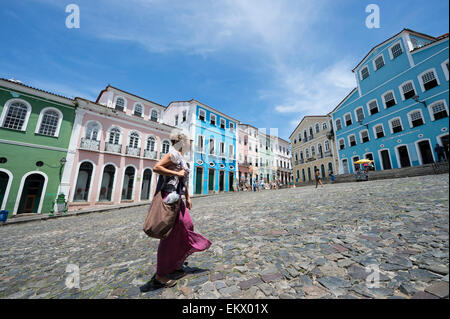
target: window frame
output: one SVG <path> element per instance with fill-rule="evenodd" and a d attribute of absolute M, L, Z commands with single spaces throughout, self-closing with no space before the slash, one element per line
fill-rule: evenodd
<path fill-rule="evenodd" d="M 217 127 L 217 116 L 215 114 L 211 113 L 210 112 L 209 123 L 209 124 L 214 126 Z M 211 122 L 213 117 L 214 117 L 214 124 Z"/>
<path fill-rule="evenodd" d="M 394 42 L 389 48 L 388 50 L 390 58 L 390 60 L 392 60 L 401 56 L 405 51 L 403 47 L 402 42 L 403 41 L 399 40 L 395 42 Z M 401 47 L 402 52 L 399 56 L 395 57 L 393 55 L 392 49 L 395 45 L 399 44 L 400 44 L 400 49 Z"/>
<path fill-rule="evenodd" d="M 219 128 L 222 129 L 226 130 L 227 126 L 226 124 L 226 120 L 224 118 L 220 118 L 219 124 Z M 223 122 L 223 126 L 222 128 L 222 124 Z"/>
<path fill-rule="evenodd" d="M 122 141 L 124 133 L 122 129 L 118 126 L 116 125 L 114 125 L 110 127 L 109 128 L 107 131 L 107 136 L 105 140 L 105 143 L 107 143 L 115 145 L 122 145 Z M 111 131 L 114 129 L 118 129 L 119 131 L 119 136 L 118 143 L 116 144 L 110 143 L 110 137 Z"/>
<path fill-rule="evenodd" d="M 134 102 L 133 109 L 133 115 L 137 116 L 142 118 L 143 117 L 145 113 L 145 109 L 143 105 L 144 104 L 142 104 L 138 102 L 136 102 L 135 104 Z M 140 105 L 142 109 L 141 115 L 136 115 L 135 113 L 137 104 L 138 105 Z"/>
<path fill-rule="evenodd" d="M 97 132 L 97 137 L 96 141 L 101 141 L 102 131 L 102 126 L 100 122 L 96 120 L 88 120 L 83 126 L 83 133 L 82 138 L 87 139 L 86 135 L 87 131 L 88 128 L 90 124 L 97 124 L 99 127 L 98 134 Z M 90 137 L 89 140 L 92 140 Z"/>
<path fill-rule="evenodd" d="M 360 77 L 360 81 L 362 81 L 366 79 L 370 76 L 370 71 L 368 65 L 366 65 L 362 67 L 361 68 L 359 71 Z M 367 68 L 368 76 L 365 78 L 363 78 L 362 71 Z"/>
<path fill-rule="evenodd" d="M 5 102 L 2 113 L 0 119 L 0 128 L 9 129 L 9 130 L 26 132 L 29 120 L 32 110 L 31 104 L 28 102 L 22 99 L 18 98 L 14 98 Z M 4 122 L 6 119 L 7 114 L 12 103 L 14 103 L 15 102 L 20 102 L 24 104 L 27 108 L 27 113 L 24 120 L 23 124 L 20 130 L 16 130 L 18 129 L 4 127 Z"/>
<path fill-rule="evenodd" d="M 449 63 L 449 59 L 446 59 L 442 64 L 441 62 L 441 66 L 443 70 L 443 71 L 446 81 L 449 81 L 449 71 L 445 65 Z"/>
<path fill-rule="evenodd" d="M 440 81 L 437 73 L 435 68 L 429 68 L 417 76 L 422 92 L 423 93 L 432 89 L 440 85 Z M 434 87 L 427 90 L 425 90 L 425 84 L 423 81 L 422 76 L 429 72 L 433 72 L 434 73 L 435 79 L 437 82 L 437 86 Z"/>
<path fill-rule="evenodd" d="M 126 112 L 128 103 L 128 101 L 124 96 L 120 95 L 116 95 L 114 98 L 113 103 L 113 109 L 117 111 L 121 111 L 119 110 L 117 110 L 116 107 L 117 100 L 120 98 L 124 100 L 124 108 L 122 112 Z"/>
<path fill-rule="evenodd" d="M 375 98 L 376 99 L 369 100 L 366 104 L 366 105 L 368 112 L 368 116 L 373 116 L 379 113 L 380 113 L 380 107 L 377 99 Z M 370 108 L 370 104 L 373 102 L 375 102 L 377 107 L 377 113 L 376 111 L 373 115 Z"/>
<path fill-rule="evenodd" d="M 415 86 L 415 84 L 413 80 L 408 80 L 404 82 L 398 86 L 399 91 L 401 96 L 402 101 L 405 101 L 406 100 L 404 95 L 402 86 L 408 83 L 409 82 L 411 82 L 413 87 L 413 89 L 415 93 L 416 96 L 417 94 L 417 90 Z M 407 98 L 410 99 L 412 98 Z"/>
<path fill-rule="evenodd" d="M 379 139 L 382 138 L 386 137 L 386 133 L 384 127 L 385 126 L 381 123 L 374 125 L 372 129 L 373 129 L 374 137 L 375 139 Z M 376 128 L 378 127 L 381 126 L 383 134 L 383 136 L 382 137 L 378 137 L 377 135 Z"/>
<path fill-rule="evenodd" d="M 198 134 L 197 137 L 197 146 L 195 151 L 198 153 L 205 154 L 206 149 L 205 145 L 206 146 L 205 136 L 202 134 Z M 200 137 L 202 138 L 201 152 L 199 149 L 199 145 L 200 146 L 198 142 Z"/>
<path fill-rule="evenodd" d="M 137 145 L 136 149 L 140 148 L 141 144 L 141 135 L 138 131 L 134 130 L 130 130 L 128 134 L 128 140 L 127 147 L 130 148 L 135 148 L 131 146 L 130 147 L 132 135 L 135 134 L 137 135 Z"/>
<path fill-rule="evenodd" d="M 396 97 L 395 96 L 395 91 L 393 90 L 389 90 L 385 92 L 384 92 L 381 97 L 382 97 L 382 101 L 384 108 L 385 109 L 393 107 L 398 104 L 397 101 Z M 385 95 L 389 94 L 387 93 L 392 93 L 395 103 L 395 104 L 389 107 L 387 107 L 385 99 Z"/>
<path fill-rule="evenodd" d="M 200 109 L 199 108 L 198 119 L 199 121 L 206 122 L 206 110 Z M 203 118 L 203 120 L 200 118 L 203 113 L 204 120 Z"/>
<path fill-rule="evenodd" d="M 407 113 L 408 123 L 409 121 L 409 127 L 414 129 L 412 121 L 411 114 L 418 111 L 420 112 L 422 121 L 423 123 L 420 125 L 414 127 L 417 127 L 426 124 L 424 116 L 421 108 L 416 108 L 418 109 L 414 109 Z"/>
<path fill-rule="evenodd" d="M 432 106 L 438 103 L 443 103 L 447 113 L 447 119 L 450 115 L 449 114 L 449 109 L 447 103 L 445 99 L 441 99 L 441 100 L 434 101 L 434 102 L 429 105 L 428 104 L 428 109 L 431 121 L 434 121 L 441 120 L 439 119 L 436 120 L 432 109 Z"/>
<path fill-rule="evenodd" d="M 43 109 L 42 109 L 39 115 L 39 117 L 36 125 L 35 134 L 37 134 L 41 136 L 45 136 L 58 138 L 63 118 L 63 113 L 58 109 L 54 107 L 47 107 Z M 54 111 L 59 114 L 58 115 L 58 122 L 55 130 L 55 134 L 53 135 L 48 135 L 39 133 L 42 122 L 44 115 L 44 113 L 49 110 Z"/>
<path fill-rule="evenodd" d="M 344 114 L 344 119 L 345 125 L 346 127 L 350 126 L 354 124 L 353 121 L 351 114 L 351 112 L 348 112 Z M 346 114 L 347 115 L 351 116 L 350 117 L 351 124 L 347 124 Z"/>
<path fill-rule="evenodd" d="M 357 106 L 359 107 L 355 108 L 354 112 L 356 120 L 357 120 L 358 123 L 359 121 L 357 113 L 357 110 L 361 109 L 362 111 L 363 117 L 361 121 L 363 121 L 365 119 L 365 115 L 364 110 L 362 106 Z"/>
<path fill-rule="evenodd" d="M 357 142 L 356 135 L 354 134 L 350 134 L 347 136 L 349 147 L 352 147 L 357 146 Z M 352 137 L 353 135 L 354 139 L 355 145 L 351 145 L 351 142 L 350 137 Z"/>
<path fill-rule="evenodd" d="M 370 142 L 370 136 L 369 131 L 368 129 L 364 129 L 360 131 L 359 130 L 360 143 L 362 144 Z M 363 139 L 362 133 L 364 132 L 367 132 L 368 141 L 364 142 Z"/>
<path fill-rule="evenodd" d="M 384 57 L 384 55 L 385 54 L 381 53 L 375 57 L 374 58 L 372 61 L 373 67 L 373 68 L 375 72 L 384 67 L 386 64 Z M 381 57 L 383 61 L 383 65 L 379 68 L 377 68 L 376 63 L 375 61 L 379 58 Z"/>
<path fill-rule="evenodd" d="M 341 118 L 337 118 L 335 121 L 336 131 L 342 130 L 343 126 L 342 127 L 342 122 Z M 339 121 L 340 125 L 340 128 L 338 128 L 337 122 Z"/>
<path fill-rule="evenodd" d="M 153 108 L 150 110 L 149 119 L 150 121 L 158 123 L 160 119 L 160 112 L 157 110 L 159 109 Z M 157 115 L 156 120 L 155 122 L 152 118 L 152 112 L 155 111 Z"/>
<path fill-rule="evenodd" d="M 344 150 L 346 148 L 345 139 L 343 138 L 341 138 L 338 140 L 339 150 Z M 343 146 L 345 147 L 341 148 L 342 144 Z M 343 143 L 340 143 L 341 140 Z"/>
<path fill-rule="evenodd" d="M 147 136 L 145 142 L 146 140 L 145 150 L 147 150 L 151 152 L 156 152 L 157 150 L 157 146 L 158 144 L 157 139 L 155 135 L 149 135 Z M 149 141 L 151 137 L 154 141 L 154 145 L 153 150 L 150 150 L 148 146 L 149 146 Z"/>
<path fill-rule="evenodd" d="M 388 123 L 389 125 L 391 134 L 396 134 L 401 132 L 404 131 L 404 126 L 402 122 L 401 117 L 398 116 L 390 119 L 389 119 Z M 394 133 L 394 128 L 392 124 L 393 120 L 394 121 L 398 119 L 400 121 L 401 131 L 397 132 Z"/>

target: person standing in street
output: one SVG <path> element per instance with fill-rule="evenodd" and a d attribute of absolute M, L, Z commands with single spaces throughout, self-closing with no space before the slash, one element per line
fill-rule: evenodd
<path fill-rule="evenodd" d="M 445 158 L 444 152 L 444 148 L 438 144 L 436 144 L 435 151 L 437 154 L 438 158 L 438 162 L 440 162 L 442 161 L 440 160 Z"/>
<path fill-rule="evenodd" d="M 320 171 L 317 169 L 315 172 L 315 178 L 316 184 L 315 188 L 319 187 L 318 186 L 319 183 L 323 189 L 323 187 L 324 187 L 322 182 L 321 180 Z"/>
<path fill-rule="evenodd" d="M 194 227 L 189 212 L 192 208 L 192 204 L 187 186 L 189 179 L 189 169 L 183 157 L 182 153 L 190 150 L 190 140 L 184 134 L 178 133 L 173 133 L 170 137 L 171 142 L 174 147 L 170 147 L 169 153 L 165 154 L 159 162 L 154 167 L 153 171 L 160 175 L 155 195 L 160 191 L 163 201 L 166 201 L 170 195 L 171 199 L 177 195 L 176 191 L 181 190 L 178 200 L 180 201 L 179 212 L 169 236 L 165 239 L 160 240 L 157 253 L 157 268 L 156 273 L 149 282 L 140 288 L 141 292 L 146 292 L 152 289 L 171 287 L 175 286 L 178 281 L 168 278 L 173 275 L 183 275 L 184 273 L 182 266 L 186 258 L 194 252 L 200 252 L 209 248 L 211 243 L 208 239 L 199 234 L 194 232 Z M 186 201 L 185 203 L 180 196 L 184 194 Z"/>

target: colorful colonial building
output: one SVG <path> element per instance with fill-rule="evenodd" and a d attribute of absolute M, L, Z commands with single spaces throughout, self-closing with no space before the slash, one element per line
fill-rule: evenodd
<path fill-rule="evenodd" d="M 75 123 L 70 145 L 70 160 L 73 164 L 68 174 L 71 181 L 69 199 L 69 210 L 76 210 L 99 205 L 114 205 L 122 203 L 133 203 L 151 201 L 157 182 L 153 173 L 153 167 L 161 157 L 169 151 L 170 144 L 169 137 L 174 127 L 162 123 L 162 114 L 165 107 L 156 103 L 108 85 L 100 94 L 96 102 L 76 97 L 77 107 Z"/>
<path fill-rule="evenodd" d="M 24 85 L 17 81 L 0 79 L 0 208 L 8 210 L 9 217 L 29 213 L 51 213 L 55 208 L 58 195 L 63 204 L 67 200 L 68 192 L 61 188 L 61 184 L 70 182 L 62 180 L 68 154 L 68 148 L 75 116 L 75 105 L 74 100 Z"/>
<path fill-rule="evenodd" d="M 448 145 L 449 79 L 449 41 L 448 34 L 438 37 L 431 36 L 407 29 L 404 30 L 374 47 L 353 70 L 357 85 L 331 113 L 333 120 L 336 144 L 340 166 L 339 174 L 353 173 L 355 169 L 353 162 L 363 158 L 374 160 L 376 170 L 382 170 L 421 165 L 435 162 L 437 157 L 434 151 L 436 144 Z"/>
<path fill-rule="evenodd" d="M 191 161 L 190 165 L 192 170 L 190 185 L 189 189 L 192 194 L 203 194 L 233 191 L 235 185 L 237 185 L 238 170 L 237 163 L 237 134 L 239 121 L 213 108 L 195 100 L 171 102 L 164 113 L 164 121 L 180 129 L 194 141 L 191 151 Z"/>
<path fill-rule="evenodd" d="M 338 165 L 337 159 L 335 158 L 336 150 L 330 133 L 331 121 L 330 117 L 325 114 L 320 116 L 305 116 L 293 132 L 290 137 L 292 145 L 292 156 L 294 176 L 295 183 L 306 183 L 314 180 L 314 172 L 318 169 L 323 179 L 328 178 L 329 174 L 337 171 Z"/>
<path fill-rule="evenodd" d="M 292 178 L 293 178 L 292 174 L 291 157 L 290 147 L 290 143 L 278 137 L 274 137 L 275 139 L 274 150 L 276 173 L 276 180 L 285 185 L 291 182 Z"/>

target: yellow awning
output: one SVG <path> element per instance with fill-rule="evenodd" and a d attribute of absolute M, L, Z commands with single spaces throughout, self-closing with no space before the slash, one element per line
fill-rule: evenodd
<path fill-rule="evenodd" d="M 354 164 L 358 164 L 371 163 L 374 161 L 372 160 L 366 159 L 363 159 L 359 160 L 355 162 L 354 163 Z"/>

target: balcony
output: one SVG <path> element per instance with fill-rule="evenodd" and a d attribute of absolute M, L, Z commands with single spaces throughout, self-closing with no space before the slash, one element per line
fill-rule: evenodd
<path fill-rule="evenodd" d="M 325 151 L 324 155 L 325 153 L 325 157 L 332 157 L 332 154 L 330 149 L 329 151 Z"/>
<path fill-rule="evenodd" d="M 309 142 L 310 141 L 314 138 L 314 136 L 312 133 L 308 138 Z"/>
<path fill-rule="evenodd" d="M 144 157 L 148 159 L 157 159 L 157 151 L 144 150 Z"/>
<path fill-rule="evenodd" d="M 134 156 L 138 156 L 139 158 L 140 154 L 141 148 L 136 148 L 127 146 L 126 149 L 126 154 L 129 155 Z"/>
<path fill-rule="evenodd" d="M 83 138 L 81 140 L 80 148 L 93 151 L 99 151 L 100 149 L 100 141 Z"/>
<path fill-rule="evenodd" d="M 323 158 L 323 154 L 321 153 L 318 154 L 318 159 L 322 159 Z"/>
<path fill-rule="evenodd" d="M 306 162 L 311 162 L 316 160 L 316 158 L 314 157 L 310 157 L 306 159 Z"/>
<path fill-rule="evenodd" d="M 300 163 L 297 161 L 295 161 L 295 165 L 298 165 Z"/>
<path fill-rule="evenodd" d="M 105 143 L 105 150 L 106 152 L 121 153 L 122 145 L 120 144 Z"/>
<path fill-rule="evenodd" d="M 300 159 L 299 163 L 300 161 L 300 164 L 304 164 L 305 160 L 304 162 L 304 159 Z"/>

